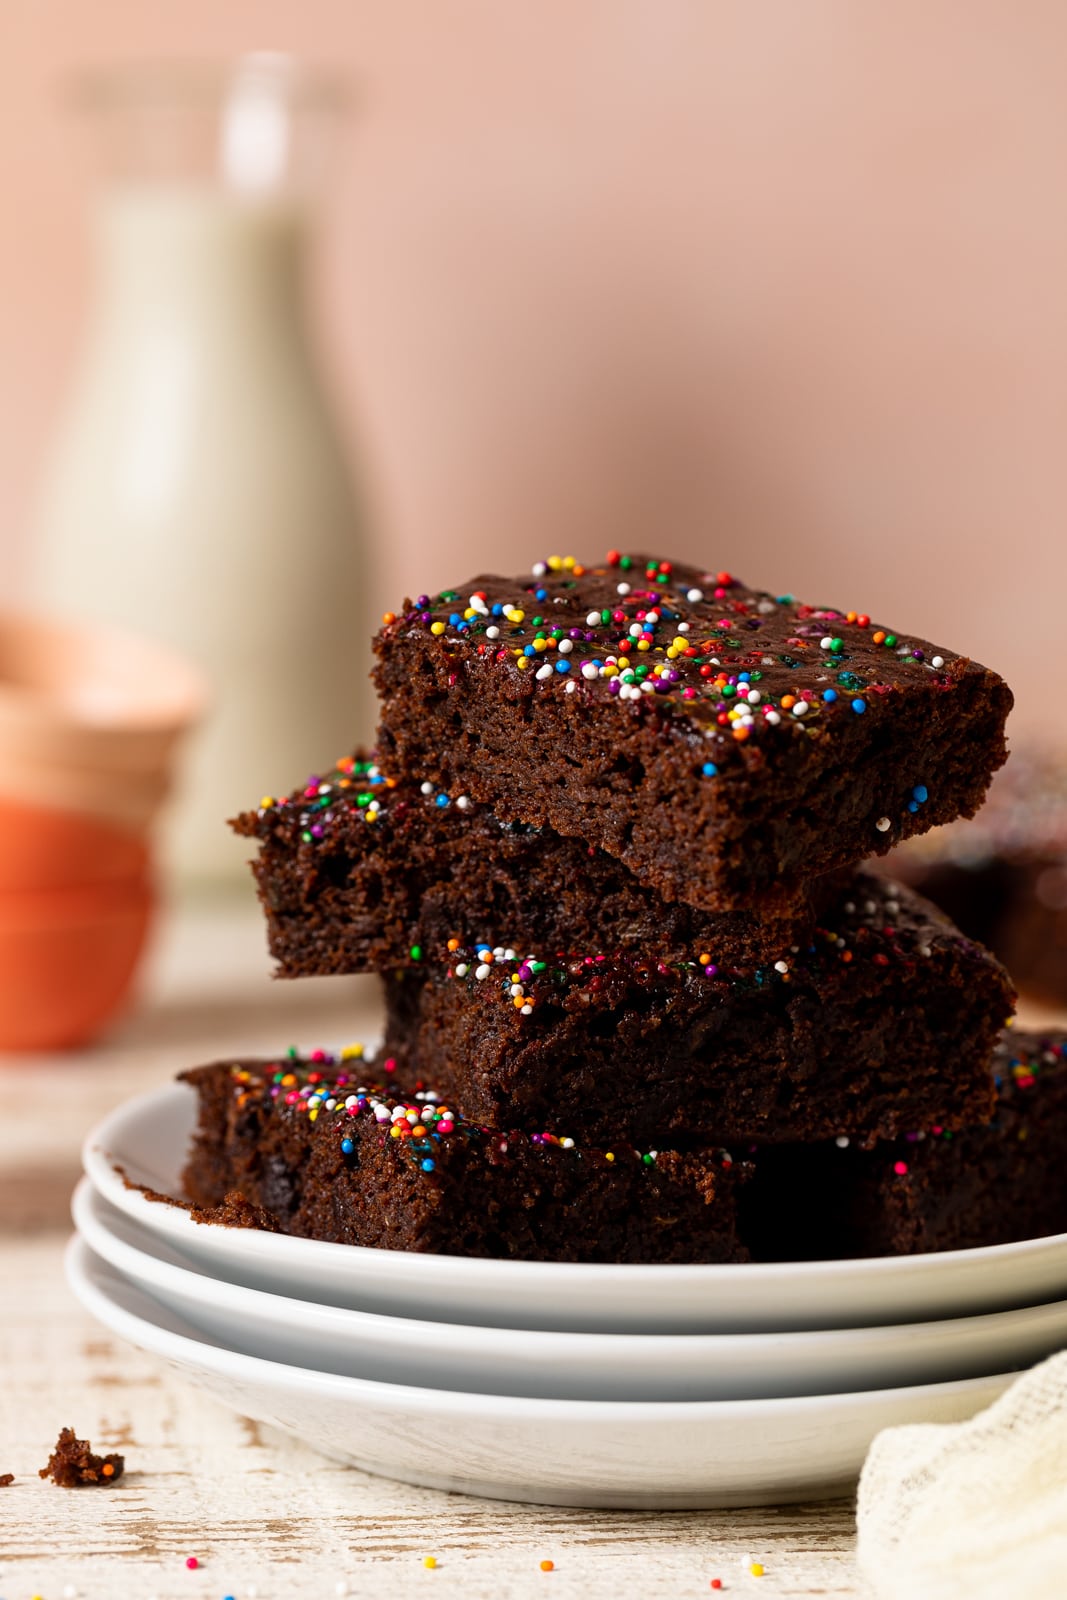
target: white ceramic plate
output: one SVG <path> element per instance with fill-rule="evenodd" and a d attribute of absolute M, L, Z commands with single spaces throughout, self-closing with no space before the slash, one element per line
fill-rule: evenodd
<path fill-rule="evenodd" d="M 414 1318 L 531 1329 L 664 1333 L 765 1331 L 868 1326 L 968 1315 L 1053 1301 L 1067 1296 L 1067 1234 L 989 1248 L 921 1256 L 786 1264 L 621 1266 L 489 1260 L 360 1248 L 196 1223 L 181 1209 L 150 1200 L 124 1182 L 118 1165 L 132 1181 L 175 1195 L 195 1116 L 195 1093 L 180 1083 L 130 1100 L 105 1119 L 87 1139 L 82 1160 L 93 1185 L 107 1200 L 180 1252 L 187 1263 L 247 1286 L 324 1303 Z"/>
<path fill-rule="evenodd" d="M 224 1282 L 183 1267 L 175 1255 L 102 1199 L 83 1178 L 75 1193 L 72 1210 L 77 1229 L 95 1253 L 198 1332 L 245 1354 L 343 1375 L 488 1394 L 550 1398 L 659 1401 L 741 1399 L 826 1394 L 981 1376 L 1034 1363 L 1067 1344 L 1067 1302 L 957 1320 L 867 1329 L 790 1333 L 669 1335 L 525 1331 L 395 1318 L 282 1297 Z"/>
<path fill-rule="evenodd" d="M 996 1399 L 1012 1376 L 826 1397 L 722 1402 L 640 1403 L 510 1398 L 404 1386 L 323 1373 L 249 1357 L 199 1338 L 171 1312 L 165 1312 L 76 1238 L 67 1249 L 67 1281 L 85 1308 L 115 1334 L 156 1355 L 233 1410 L 291 1432 L 328 1456 L 400 1481 L 503 1499 L 576 1506 L 657 1509 L 765 1504 L 842 1493 L 854 1482 L 871 1439 L 886 1425 L 963 1420 Z"/>

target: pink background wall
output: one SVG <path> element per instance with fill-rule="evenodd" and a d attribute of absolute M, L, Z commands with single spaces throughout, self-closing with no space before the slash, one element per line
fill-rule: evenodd
<path fill-rule="evenodd" d="M 75 346 L 87 288 L 78 141 L 57 108 L 57 83 L 85 60 L 284 47 L 349 66 L 363 98 L 323 245 L 318 300 L 323 342 L 350 432 L 369 464 L 383 537 L 374 607 L 485 567 L 517 568 L 541 553 L 635 544 L 727 565 L 753 581 L 860 608 L 970 651 L 1002 669 L 1021 693 L 1015 728 L 1067 722 L 1056 677 L 1040 672 L 1063 628 L 1067 582 L 1067 203 L 1065 199 L 1067 11 L 1057 0 L 761 0 L 255 0 L 12 0 L 4 9 L 0 83 L 0 589 L 16 585 L 42 453 Z"/>

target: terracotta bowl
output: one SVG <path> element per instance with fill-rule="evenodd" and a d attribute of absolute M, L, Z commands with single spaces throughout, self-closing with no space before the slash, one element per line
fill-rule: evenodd
<path fill-rule="evenodd" d="M 149 872 L 149 851 L 143 836 L 134 830 L 115 827 L 78 812 L 39 807 L 33 804 L 0 798 L 0 904 L 10 894 L 143 881 Z"/>
<path fill-rule="evenodd" d="M 208 697 L 203 677 L 187 660 L 154 643 L 119 632 L 0 613 L 0 771 L 6 755 L 39 761 L 56 760 L 115 775 L 156 775 L 170 762 L 177 740 L 202 714 Z"/>
<path fill-rule="evenodd" d="M 39 801 L 50 810 L 94 818 L 108 826 L 132 832 L 145 832 L 157 817 L 169 795 L 172 778 L 167 766 L 155 772 L 139 774 L 119 774 L 61 759 L 37 759 L 5 749 L 3 736 L 0 732 L 0 798 L 28 805 Z"/>
<path fill-rule="evenodd" d="M 71 1048 L 89 1043 L 116 1015 L 127 999 L 149 929 L 155 896 L 148 881 L 135 879 L 119 885 L 0 894 L 0 1050 L 20 1052 Z"/>

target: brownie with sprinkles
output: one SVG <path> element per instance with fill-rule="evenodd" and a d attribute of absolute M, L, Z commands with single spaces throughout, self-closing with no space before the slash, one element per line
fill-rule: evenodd
<path fill-rule="evenodd" d="M 986 1120 L 993 1110 L 992 1052 L 1015 999 L 1008 978 L 996 960 L 913 892 L 861 871 L 809 946 L 764 967 L 730 968 L 712 950 L 693 948 L 687 960 L 663 961 L 641 950 L 609 955 L 485 945 L 439 953 L 418 972 L 387 977 L 387 1051 L 404 1061 L 433 1061 L 436 1085 L 476 1119 L 525 1127 L 579 1128 L 594 1143 L 624 1134 L 636 1143 L 814 1141 L 845 1134 L 867 1144 L 936 1123 L 955 1129 Z"/>
<path fill-rule="evenodd" d="M 1052 748 L 1017 751 L 993 781 L 986 805 L 975 819 L 956 823 L 909 842 L 887 858 L 886 869 L 941 906 L 966 933 L 988 945 L 1007 967 L 1021 993 L 1052 1006 L 1067 1004 L 1067 754 Z"/>
<path fill-rule="evenodd" d="M 498 921 L 520 944 L 598 944 L 605 948 L 654 947 L 665 954 L 708 943 L 725 961 L 742 964 L 775 959 L 795 944 L 810 942 L 819 912 L 829 905 L 840 877 L 814 879 L 759 909 L 708 914 L 681 902 L 667 903 L 644 888 L 622 863 L 594 845 L 524 823 L 506 823 L 464 794 L 453 798 L 417 777 L 385 780 L 372 754 L 359 749 L 323 776 L 316 775 L 286 798 L 264 797 L 259 807 L 236 818 L 231 826 L 260 846 L 253 868 L 267 921 L 269 947 L 284 977 L 359 973 L 412 965 L 451 938 L 471 944 Z"/>
<path fill-rule="evenodd" d="M 470 1121 L 434 1090 L 420 1084 L 403 1093 L 391 1081 L 392 1060 L 382 1061 L 379 1075 L 353 1051 L 337 1057 L 319 1051 L 313 1058 L 205 1066 L 181 1075 L 199 1095 L 199 1119 L 183 1179 L 185 1197 L 207 1211 L 234 1199 L 269 1213 L 280 1230 L 300 1237 L 378 1248 L 481 1257 L 593 1262 L 742 1262 L 749 1257 L 736 1232 L 736 1196 L 749 1168 L 720 1147 L 687 1153 L 633 1147 L 620 1138 L 595 1148 L 579 1133 L 505 1131 Z"/>
<path fill-rule="evenodd" d="M 504 821 L 547 826 L 613 854 L 660 897 L 713 911 L 768 905 L 789 885 L 884 852 L 899 840 L 978 810 L 991 775 L 1005 760 L 1004 724 L 1013 696 L 998 675 L 949 649 L 887 628 L 868 616 L 752 589 L 730 574 L 613 551 L 597 566 L 552 556 L 523 578 L 483 575 L 387 614 L 376 640 L 376 683 L 383 702 L 378 756 L 391 777 L 417 770 L 446 795 L 488 805 Z"/>
<path fill-rule="evenodd" d="M 786 1147 L 754 1156 L 756 1177 L 746 1190 L 745 1237 L 760 1258 L 880 1256 L 983 1247 L 1067 1231 L 1067 1033 L 1039 1034 L 1010 1029 L 998 1047 L 994 1060 L 997 1105 L 991 1123 L 954 1132 L 937 1123 L 865 1152 L 844 1140 L 818 1147 Z"/>

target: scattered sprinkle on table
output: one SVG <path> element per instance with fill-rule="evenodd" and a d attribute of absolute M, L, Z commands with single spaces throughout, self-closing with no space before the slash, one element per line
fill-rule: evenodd
<path fill-rule="evenodd" d="M 186 1557 L 185 1565 L 188 1570 L 197 1570 L 200 1564 L 198 1558 L 195 1556 Z"/>
<path fill-rule="evenodd" d="M 423 1560 L 424 1567 L 428 1569 L 433 1569 L 437 1567 L 437 1559 L 433 1556 L 426 1556 Z"/>
<path fill-rule="evenodd" d="M 554 1562 L 550 1559 L 545 1559 L 540 1562 L 540 1570 L 544 1572 L 550 1572 L 554 1570 Z"/>

